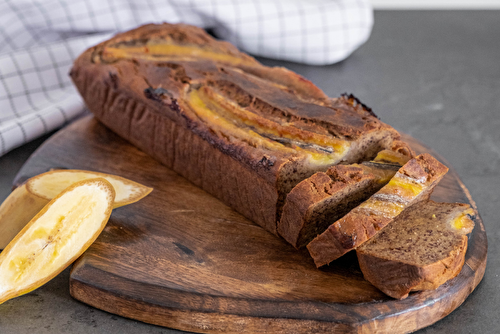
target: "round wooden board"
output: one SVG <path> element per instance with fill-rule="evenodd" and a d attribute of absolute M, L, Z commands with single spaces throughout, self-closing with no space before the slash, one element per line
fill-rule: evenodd
<path fill-rule="evenodd" d="M 414 293 L 401 302 L 387 297 L 363 279 L 354 255 L 349 254 L 320 270 L 316 269 L 307 251 L 297 251 L 287 243 L 257 226 L 120 138 L 89 116 L 79 120 L 55 134 L 36 151 L 17 175 L 15 183 L 19 184 L 30 177 L 53 168 L 85 169 L 120 175 L 152 187 L 154 191 L 140 202 L 116 209 L 102 234 L 73 267 L 70 280 L 70 290 L 73 297 L 97 308 L 126 317 L 154 324 L 193 332 L 214 333 L 254 332 L 305 333 L 335 332 L 344 333 L 395 333 L 411 332 L 434 323 L 456 309 L 474 289 L 483 277 L 487 254 L 487 241 L 484 226 L 478 214 L 475 228 L 470 237 L 465 266 L 458 276 L 436 290 Z M 435 201 L 470 203 L 475 209 L 474 202 L 454 171 L 451 169 L 432 195 Z M 442 160 L 437 154 L 408 136 L 408 141 L 417 152 L 429 152 Z"/>

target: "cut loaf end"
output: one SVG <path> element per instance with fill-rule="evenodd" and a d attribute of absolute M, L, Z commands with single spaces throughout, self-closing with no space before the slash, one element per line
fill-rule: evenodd
<path fill-rule="evenodd" d="M 475 214 L 469 205 L 457 203 L 438 203 L 431 201 L 425 201 L 414 205 L 406 210 L 374 237 L 356 249 L 359 264 L 365 278 L 386 294 L 394 298 L 401 299 L 406 298 L 411 291 L 435 289 L 458 274 L 463 266 L 467 245 L 467 234 L 471 232 L 474 226 L 473 218 Z"/>

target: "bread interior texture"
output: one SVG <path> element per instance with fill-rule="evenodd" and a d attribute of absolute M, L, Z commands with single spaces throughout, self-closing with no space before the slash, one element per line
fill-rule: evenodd
<path fill-rule="evenodd" d="M 372 254 L 378 257 L 411 264 L 422 267 L 446 259 L 454 248 L 462 243 L 463 235 L 471 232 L 474 225 L 473 220 L 474 212 L 468 205 L 453 203 L 438 203 L 431 201 L 424 201 L 411 207 L 393 222 L 386 227 L 377 235 L 359 248 L 360 252 Z"/>
<path fill-rule="evenodd" d="M 391 224 L 382 229 L 380 233 L 364 244 L 358 247 L 356 251 L 361 270 L 365 278 L 382 291 L 393 298 L 401 299 L 406 298 L 411 291 L 415 291 L 435 289 L 441 285 L 459 274 L 464 264 L 468 241 L 467 234 L 473 230 L 475 212 L 469 205 L 458 203 L 438 203 L 431 201 L 425 201 L 414 205 L 406 210 Z"/>

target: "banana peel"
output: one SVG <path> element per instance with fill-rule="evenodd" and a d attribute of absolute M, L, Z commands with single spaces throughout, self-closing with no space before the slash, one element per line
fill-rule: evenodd
<path fill-rule="evenodd" d="M 29 192 L 34 195 L 49 201 L 73 183 L 87 179 L 98 178 L 103 178 L 112 184 L 116 192 L 116 198 L 114 204 L 114 208 L 120 207 L 126 205 L 136 202 L 149 194 L 154 189 L 122 177 L 114 175 L 90 171 L 69 169 L 67 170 L 55 170 L 40 174 L 29 179 L 26 183 L 26 187 Z"/>
<path fill-rule="evenodd" d="M 95 178 L 104 178 L 112 185 L 116 193 L 116 197 L 113 204 L 113 209 L 136 202 L 149 194 L 153 189 L 138 183 L 119 176 L 91 171 L 77 170 L 53 170 L 36 176 L 31 178 L 25 183 L 14 190 L 0 206 L 0 249 L 4 249 L 7 245 L 26 224 L 51 200 L 68 187 L 73 184 L 80 181 Z"/>
<path fill-rule="evenodd" d="M 0 206 L 0 249 L 4 249 L 7 245 L 28 222 L 49 202 L 49 200 L 32 194 L 27 189 L 25 183 L 12 191 L 11 193 Z"/>

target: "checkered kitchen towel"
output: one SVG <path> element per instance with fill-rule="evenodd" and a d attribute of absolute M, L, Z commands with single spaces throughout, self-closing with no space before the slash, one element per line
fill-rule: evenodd
<path fill-rule="evenodd" d="M 372 11 L 368 0 L 0 0 L 0 156 L 12 149 L 65 124 L 83 112 L 85 108 L 82 100 L 70 81 L 68 74 L 73 60 L 87 48 L 112 36 L 115 32 L 127 30 L 142 24 L 153 22 L 187 23 L 211 29 L 218 37 L 230 41 L 242 50 L 254 55 L 317 65 L 329 64 L 342 60 L 368 39 L 373 21 Z"/>

